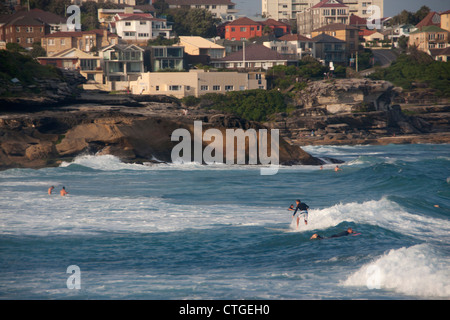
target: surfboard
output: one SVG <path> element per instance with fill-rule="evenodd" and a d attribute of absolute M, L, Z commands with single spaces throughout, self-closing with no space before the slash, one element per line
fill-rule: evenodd
<path fill-rule="evenodd" d="M 352 236 L 357 236 L 362 234 L 360 233 L 354 233 L 356 234 L 352 234 Z"/>
<path fill-rule="evenodd" d="M 275 228 L 265 227 L 265 229 L 276 231 L 284 232 L 288 233 L 286 232 L 293 232 L 293 230 L 291 229 Z"/>

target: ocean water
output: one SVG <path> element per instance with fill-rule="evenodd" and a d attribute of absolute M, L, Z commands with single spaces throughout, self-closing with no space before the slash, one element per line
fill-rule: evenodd
<path fill-rule="evenodd" d="M 333 163 L 325 165 L 322 170 L 315 166 L 282 167 L 275 176 L 261 176 L 257 166 L 204 166 L 196 164 L 173 165 L 167 164 L 151 165 L 126 164 L 112 156 L 83 155 L 56 168 L 32 169 L 13 169 L 0 172 L 0 299 L 392 299 L 450 299 L 450 145 L 389 145 L 385 146 L 328 146 L 304 147 L 312 155 L 336 157 L 345 161 L 340 172 L 335 172 Z M 298 230 L 287 208 L 299 198 L 310 206 L 309 224 L 300 223 Z M 342 231 L 350 226 L 362 235 L 320 240 L 309 240 L 313 233 L 328 236 Z M 81 289 L 69 289 L 67 268 L 73 265 L 79 266 L 77 282 Z M 68 197 L 58 196 L 62 185 L 69 191 Z M 53 195 L 47 195 L 47 188 L 52 185 L 56 187 Z"/>

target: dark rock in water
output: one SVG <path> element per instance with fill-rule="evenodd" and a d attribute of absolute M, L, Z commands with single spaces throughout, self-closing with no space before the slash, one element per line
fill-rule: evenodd
<path fill-rule="evenodd" d="M 126 162 L 155 163 L 155 159 L 164 162 L 171 162 L 171 153 L 173 148 L 178 142 L 171 141 L 171 136 L 174 130 L 184 128 L 193 133 L 193 122 L 198 119 L 205 120 L 203 130 L 210 128 L 218 129 L 225 134 L 225 129 L 258 129 L 265 128 L 260 124 L 229 115 L 205 114 L 198 113 L 190 117 L 180 116 L 180 109 L 175 108 L 178 112 L 169 113 L 170 107 L 160 113 L 161 104 L 153 104 L 154 109 L 150 106 L 137 108 L 129 107 L 81 106 L 23 114 L 8 114 L 0 117 L 0 168 L 25 167 L 37 168 L 52 165 L 57 165 L 63 160 L 67 160 L 81 154 L 112 154 Z M 280 164 L 290 165 L 297 164 L 320 165 L 323 161 L 310 155 L 297 146 L 292 146 L 280 138 L 279 148 Z"/>

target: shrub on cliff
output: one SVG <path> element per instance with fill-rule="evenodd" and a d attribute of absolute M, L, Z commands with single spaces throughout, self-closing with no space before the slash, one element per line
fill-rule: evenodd
<path fill-rule="evenodd" d="M 450 64 L 447 62 L 435 61 L 427 54 L 416 49 L 412 48 L 408 52 L 407 54 L 401 54 L 391 66 L 387 68 L 378 70 L 369 76 L 372 80 L 386 80 L 391 82 L 395 85 L 407 89 L 413 88 L 413 83 L 424 83 L 429 87 L 436 90 L 438 95 L 448 97 L 450 97 Z"/>
<path fill-rule="evenodd" d="M 57 68 L 50 66 L 42 66 L 31 57 L 28 55 L 17 52 L 12 52 L 5 50 L 0 50 L 0 80 L 4 86 L 10 85 L 10 80 L 14 78 L 18 78 L 23 86 L 37 84 L 40 79 L 62 79 L 61 73 Z"/>
<path fill-rule="evenodd" d="M 199 105 L 206 109 L 212 109 L 232 113 L 248 120 L 261 121 L 265 121 L 269 119 L 270 115 L 281 112 L 289 112 L 289 105 L 285 102 L 286 96 L 276 90 L 265 90 L 255 89 L 257 90 L 235 91 L 229 92 L 225 94 L 215 94 L 217 93 L 206 94 L 198 98 L 193 99 L 188 97 L 183 99 L 183 102 L 187 105 Z"/>

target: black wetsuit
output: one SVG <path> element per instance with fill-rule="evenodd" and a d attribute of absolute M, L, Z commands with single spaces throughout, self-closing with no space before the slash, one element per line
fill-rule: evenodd
<path fill-rule="evenodd" d="M 295 215 L 299 209 L 301 211 L 306 211 L 306 213 L 309 208 L 309 206 L 304 203 L 300 202 L 296 207 L 294 212 L 293 215 L 294 217 Z"/>
<path fill-rule="evenodd" d="M 348 231 L 344 231 L 337 234 L 335 234 L 329 237 L 332 238 L 346 236 L 350 234 Z"/>

